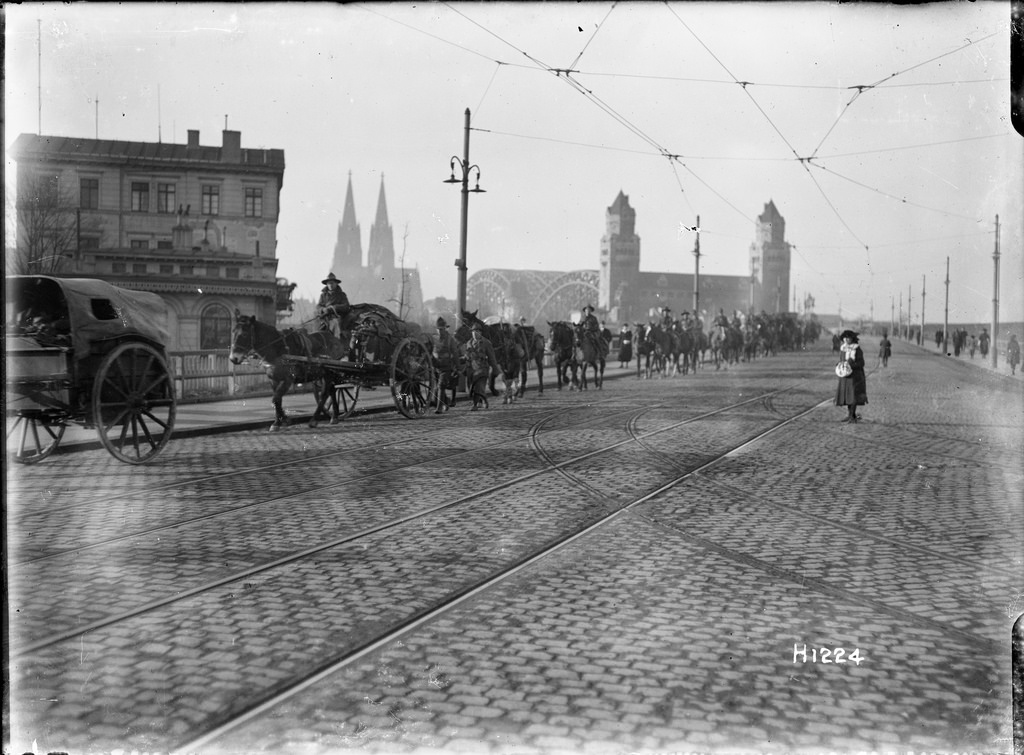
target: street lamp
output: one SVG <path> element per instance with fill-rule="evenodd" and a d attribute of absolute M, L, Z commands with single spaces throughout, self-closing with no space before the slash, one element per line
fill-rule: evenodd
<path fill-rule="evenodd" d="M 460 257 L 455 261 L 455 265 L 458 269 L 458 287 L 457 291 L 458 305 L 457 316 L 461 324 L 462 314 L 466 309 L 467 236 L 468 220 L 468 193 L 486 193 L 479 187 L 480 171 L 479 166 L 469 164 L 470 109 L 466 108 L 465 115 L 464 155 L 462 159 L 457 156 L 453 156 L 450 161 L 451 177 L 443 182 L 450 184 L 462 183 L 461 221 Z M 468 186 L 470 174 L 476 170 L 476 187 L 470 190 Z M 456 165 L 461 169 L 461 179 L 456 177 L 455 172 Z"/>

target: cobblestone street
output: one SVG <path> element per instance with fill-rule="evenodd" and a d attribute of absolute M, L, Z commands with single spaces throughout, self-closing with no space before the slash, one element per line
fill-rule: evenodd
<path fill-rule="evenodd" d="M 913 348 L 869 375 L 869 402 L 858 425 L 839 424 L 827 346 L 671 379 L 616 378 L 590 394 L 547 392 L 506 408 L 414 422 L 377 414 L 329 431 L 250 432 L 182 440 L 167 451 L 167 463 L 130 471 L 94 450 L 59 456 L 12 479 L 12 641 L 21 648 L 12 664 L 12 751 L 112 752 L 125 735 L 138 750 L 210 753 L 456 752 L 531 753 L 714 751 L 803 752 L 1011 752 L 1010 629 L 1022 606 L 1021 383 Z M 434 616 L 428 607 L 560 530 L 580 531 L 607 514 L 611 519 Z M 373 532 L 374 526 L 473 493 L 452 515 Z M 242 579 L 230 576 L 314 546 L 308 559 Z M 376 645 L 377 629 L 419 615 L 402 634 Z M 178 596 L 121 622 L 116 615 L 175 592 Z M 263 688 L 269 702 L 250 706 L 237 690 Z M 327 660 L 348 646 L 359 651 L 336 669 Z M 755 429 L 789 418 L 762 438 Z M 76 488 L 84 469 L 95 484 Z"/>

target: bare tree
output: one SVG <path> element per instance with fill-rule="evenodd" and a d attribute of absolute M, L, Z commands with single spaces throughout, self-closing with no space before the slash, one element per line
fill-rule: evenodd
<path fill-rule="evenodd" d="M 406 254 L 406 245 L 408 234 L 408 224 L 406 224 L 403 236 L 403 249 L 400 258 L 400 263 L 401 283 L 399 289 L 399 296 L 396 300 L 394 297 L 388 300 L 398 304 L 398 317 L 404 321 L 407 317 L 412 305 L 406 304 L 406 291 L 407 277 L 404 262 Z"/>
<path fill-rule="evenodd" d="M 78 247 L 79 219 L 73 193 L 61 184 L 57 175 L 44 173 L 20 177 L 15 208 L 17 222 L 16 245 L 13 253 L 8 255 L 6 267 L 8 273 L 21 274 L 50 274 L 63 272 L 69 269 Z"/>

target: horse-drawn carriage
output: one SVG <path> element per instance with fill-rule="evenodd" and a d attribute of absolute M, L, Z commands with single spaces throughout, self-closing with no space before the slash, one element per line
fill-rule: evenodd
<path fill-rule="evenodd" d="M 173 380 L 166 361 L 166 306 L 159 295 L 121 289 L 102 280 L 31 275 L 6 278 L 6 392 L 7 448 L 17 463 L 38 463 L 56 450 L 69 423 L 96 429 L 102 444 L 112 456 L 126 463 L 142 464 L 153 460 L 169 441 L 173 428 L 176 408 Z"/>
<path fill-rule="evenodd" d="M 361 391 L 389 386 L 396 407 L 406 418 L 422 417 L 437 401 L 437 378 L 431 355 L 431 341 L 416 324 L 403 321 L 385 307 L 372 304 L 357 304 L 352 306 L 341 324 L 341 339 L 326 330 L 308 332 L 304 329 L 280 331 L 251 317 L 236 313 L 230 361 L 237 364 L 254 355 L 263 362 L 273 387 L 274 422 L 270 428 L 275 431 L 287 423 L 281 400 L 293 384 L 313 383 L 316 405 L 310 425 L 315 427 L 320 419 L 327 418 L 333 423 L 349 416 L 355 409 Z"/>

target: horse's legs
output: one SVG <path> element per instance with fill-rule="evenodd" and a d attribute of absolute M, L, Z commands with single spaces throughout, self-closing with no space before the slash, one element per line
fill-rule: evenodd
<path fill-rule="evenodd" d="M 538 384 L 538 392 L 539 394 L 543 393 L 543 356 L 541 356 L 536 359 L 536 364 Z"/>
<path fill-rule="evenodd" d="M 275 411 L 275 420 L 269 430 L 276 431 L 288 424 L 287 417 L 283 408 L 283 397 L 287 392 L 291 386 L 291 380 L 285 379 L 274 383 L 274 391 L 272 401 Z"/>

